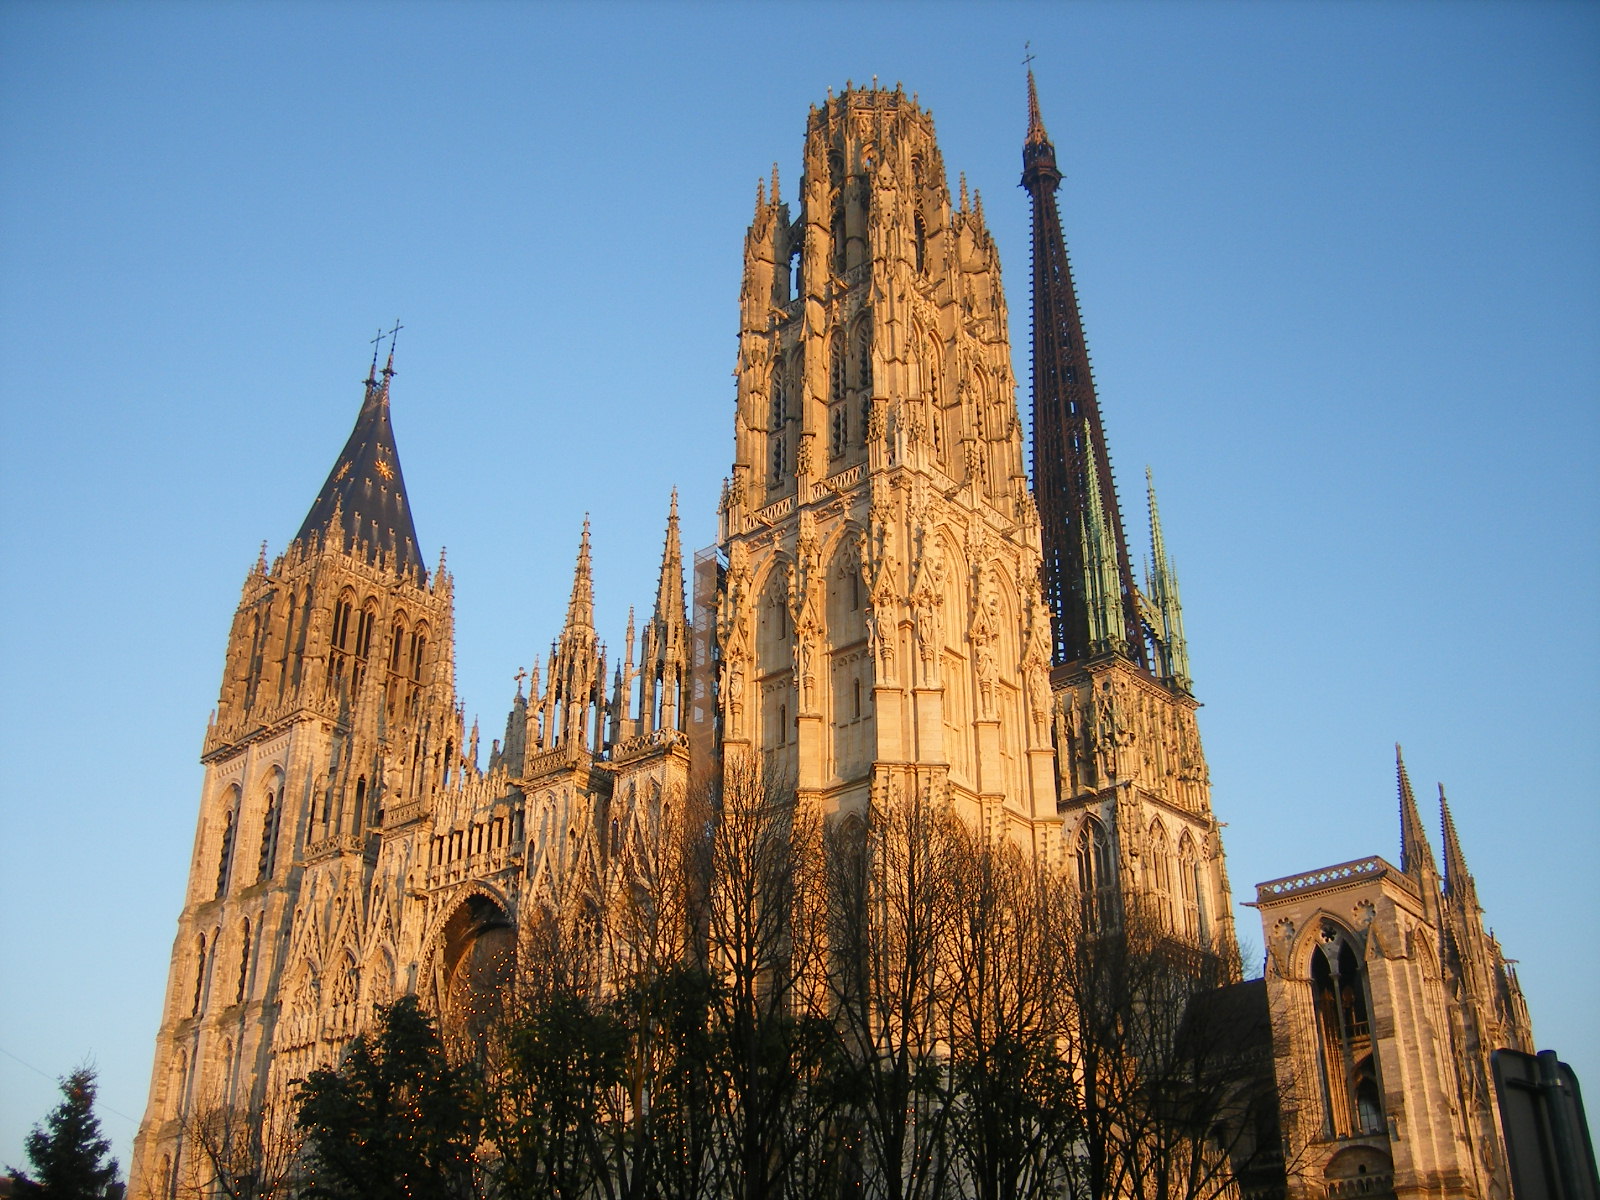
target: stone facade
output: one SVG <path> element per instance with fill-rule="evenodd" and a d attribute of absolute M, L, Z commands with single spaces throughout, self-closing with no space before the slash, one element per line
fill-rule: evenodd
<path fill-rule="evenodd" d="M 1441 790 L 1446 872 L 1441 876 L 1420 820 L 1406 768 L 1397 753 L 1401 817 L 1401 867 L 1371 857 L 1261 884 L 1256 893 L 1268 948 L 1266 979 L 1274 1033 L 1274 1054 L 1292 1197 L 1398 1196 L 1503 1200 L 1511 1195 L 1489 1057 L 1498 1047 L 1533 1052 L 1529 1017 L 1515 975 L 1493 938 L 1485 933 L 1475 891 Z"/>
<path fill-rule="evenodd" d="M 850 89 L 809 114 L 797 207 L 782 202 L 777 174 L 758 188 L 741 289 L 734 458 L 719 513 L 720 539 L 686 570 L 672 498 L 652 615 L 609 664 L 595 625 L 586 522 L 563 629 L 485 755 L 453 692 L 452 577 L 421 562 L 388 416 L 392 366 L 370 372 L 355 429 L 294 541 L 249 573 L 232 627 L 219 704 L 204 740 L 205 773 L 190 881 L 177 930 L 147 1112 L 134 1150 L 132 1196 L 170 1198 L 186 1176 L 185 1132 L 210 1109 L 269 1110 L 312 1067 L 333 1063 L 382 1002 L 414 992 L 448 1024 L 467 1030 L 507 982 L 519 948 L 539 920 L 575 913 L 617 880 L 619 863 L 654 856 L 696 777 L 717 771 L 726 754 L 757 755 L 830 821 L 867 820 L 873 801 L 916 795 L 950 805 L 972 824 L 1072 873 L 1098 908 L 1140 905 L 1189 946 L 1236 963 L 1231 896 L 1190 687 L 1177 594 L 1150 493 L 1153 574 L 1134 589 L 1103 444 L 1087 455 L 1069 525 L 1077 578 L 1053 578 L 1042 562 L 1041 510 L 1030 487 L 998 259 L 977 194 L 951 193 L 929 116 L 899 89 Z M 1464 867 L 1437 878 L 1373 861 L 1314 880 L 1279 881 L 1257 892 L 1271 947 L 1269 982 L 1288 1137 L 1318 1181 L 1363 1164 L 1402 1195 L 1504 1195 L 1485 1067 L 1490 1048 L 1528 1043 L 1526 1016 L 1498 948 L 1485 938 Z M 1317 961 L 1342 978 L 1347 950 L 1366 991 L 1377 1098 L 1347 1071 L 1344 1091 L 1287 1086 L 1325 1076 Z M 1069 658 L 1050 595 L 1065 596 L 1087 626 Z M 1048 149 L 1030 82 L 1032 171 Z M 1444 1038 L 1452 1048 L 1451 1071 L 1425 1056 Z M 1071 435 L 1092 450 L 1097 425 Z"/>

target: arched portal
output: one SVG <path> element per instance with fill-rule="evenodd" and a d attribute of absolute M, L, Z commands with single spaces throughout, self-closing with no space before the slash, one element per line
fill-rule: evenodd
<path fill-rule="evenodd" d="M 503 909 L 492 898 L 474 893 L 457 908 L 442 931 L 443 948 L 440 1003 L 441 1023 L 446 1035 L 481 1046 L 491 1024 L 502 1011 L 515 963 L 515 929 Z"/>

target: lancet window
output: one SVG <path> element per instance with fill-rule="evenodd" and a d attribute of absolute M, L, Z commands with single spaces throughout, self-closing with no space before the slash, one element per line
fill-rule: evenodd
<path fill-rule="evenodd" d="M 376 613 L 372 602 L 368 601 L 356 619 L 356 625 L 354 643 L 354 660 L 351 674 L 352 691 L 358 691 L 362 684 L 370 651 L 373 632 L 376 621 Z"/>
<path fill-rule="evenodd" d="M 247 917 L 242 924 L 241 948 L 239 962 L 239 970 L 235 1003 L 243 1003 L 246 996 L 248 973 L 252 943 L 252 931 L 250 922 Z"/>
<path fill-rule="evenodd" d="M 237 792 L 230 792 L 227 811 L 224 816 L 224 823 L 218 861 L 218 871 L 216 883 L 215 896 L 221 899 L 226 893 L 231 869 L 235 838 L 235 826 L 237 802 Z"/>
<path fill-rule="evenodd" d="M 1178 848 L 1178 876 L 1181 911 L 1181 933 L 1191 939 L 1197 939 L 1201 936 L 1199 902 L 1200 863 L 1193 839 L 1186 831 Z"/>
<path fill-rule="evenodd" d="M 1149 828 L 1144 858 L 1144 884 L 1149 912 L 1162 929 L 1171 930 L 1173 926 L 1170 844 L 1164 827 L 1158 819 Z"/>
<path fill-rule="evenodd" d="M 343 684 L 348 666 L 354 600 L 353 596 L 347 593 L 339 598 L 334 607 L 330 641 L 328 673 L 328 692 L 333 693 L 339 691 Z"/>
<path fill-rule="evenodd" d="M 207 940 L 205 934 L 201 933 L 198 937 L 195 961 L 195 979 L 191 1015 L 197 1015 L 200 1010 L 203 997 L 207 948 Z"/>
<path fill-rule="evenodd" d="M 1310 976 L 1325 1116 L 1325 1133 L 1333 1138 L 1382 1132 L 1385 1120 L 1371 1026 L 1366 971 L 1350 934 L 1332 921 L 1323 921 L 1320 944 L 1312 951 Z"/>
<path fill-rule="evenodd" d="M 1109 842 L 1103 826 L 1096 819 L 1088 818 L 1080 830 L 1075 849 L 1075 858 L 1085 923 L 1089 928 L 1110 924 L 1115 916 L 1116 875 Z"/>
<path fill-rule="evenodd" d="M 275 865 L 277 842 L 281 816 L 282 782 L 276 779 L 267 789 L 258 862 L 257 881 L 269 880 Z"/>

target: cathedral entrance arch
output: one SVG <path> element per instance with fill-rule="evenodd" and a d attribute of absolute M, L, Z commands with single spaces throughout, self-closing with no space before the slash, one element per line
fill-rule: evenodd
<path fill-rule="evenodd" d="M 442 1031 L 446 1037 L 481 1047 L 491 1025 L 503 1010 L 505 997 L 510 988 L 515 961 L 516 933 L 512 922 L 499 902 L 481 893 L 472 893 L 459 904 L 441 930 L 438 940 L 439 952 L 435 976 Z"/>

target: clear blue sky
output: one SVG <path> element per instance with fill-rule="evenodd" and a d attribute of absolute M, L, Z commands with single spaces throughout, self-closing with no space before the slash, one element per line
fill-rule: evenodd
<path fill-rule="evenodd" d="M 730 457 L 739 253 L 757 182 L 776 161 L 793 188 L 807 107 L 847 81 L 902 82 L 933 110 L 947 166 L 981 190 L 1006 271 L 1016 353 L 1027 350 L 1027 211 L 1019 188 L 1024 40 L 1032 40 L 1044 113 L 1067 175 L 1061 199 L 1125 509 L 1137 514 L 1142 467 L 1153 466 L 1182 587 L 1207 749 L 1237 900 L 1263 879 L 1398 848 L 1391 743 L 1402 740 L 1420 792 L 1443 778 L 1492 924 L 1520 965 L 1540 1045 L 1558 1048 L 1600 1096 L 1597 957 L 1600 467 L 1600 6 L 1545 4 L 534 5 L 501 3 L 53 4 L 0 2 L 0 843 L 0 1161 L 22 1163 L 21 1139 L 55 1101 L 50 1079 L 91 1057 L 102 1074 L 102 1114 L 125 1162 L 145 1090 L 202 777 L 196 760 L 238 590 L 263 538 L 275 554 L 295 531 L 355 417 L 372 332 L 402 318 L 394 419 L 421 541 L 457 574 L 459 690 L 490 736 L 502 725 L 514 677 L 556 633 L 583 513 L 592 512 L 600 619 L 618 645 L 629 605 L 650 603 L 669 488 L 680 487 L 688 542 L 712 542 L 716 494 Z"/>

